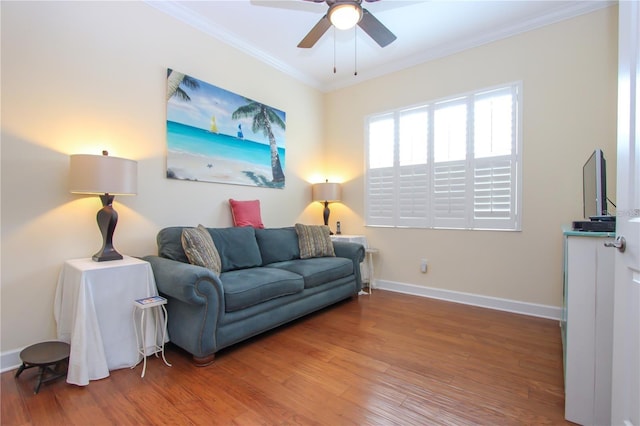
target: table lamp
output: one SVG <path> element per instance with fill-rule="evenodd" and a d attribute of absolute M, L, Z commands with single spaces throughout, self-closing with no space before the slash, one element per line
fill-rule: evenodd
<path fill-rule="evenodd" d="M 108 156 L 108 151 L 103 151 L 101 155 L 86 155 L 82 154 L 70 156 L 70 172 L 69 189 L 71 193 L 84 194 L 99 194 L 103 207 L 97 212 L 97 222 L 103 238 L 102 249 L 92 256 L 93 260 L 98 262 L 116 260 L 124 258 L 115 249 L 112 242 L 113 234 L 117 223 L 118 215 L 112 205 L 115 195 L 135 195 L 137 191 L 137 161 Z"/>
<path fill-rule="evenodd" d="M 324 209 L 323 213 L 324 225 L 328 225 L 330 210 L 328 206 L 329 202 L 337 202 L 341 200 L 341 186 L 337 183 L 329 183 L 327 179 L 325 183 L 319 183 L 312 185 L 312 200 L 324 203 Z"/>

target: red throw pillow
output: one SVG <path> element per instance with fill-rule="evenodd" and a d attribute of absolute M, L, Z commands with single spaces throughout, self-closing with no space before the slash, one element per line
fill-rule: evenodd
<path fill-rule="evenodd" d="M 264 225 L 261 219 L 260 202 L 259 200 L 243 201 L 238 201 L 233 199 L 229 199 L 234 226 L 238 227 L 249 226 L 262 229 Z"/>

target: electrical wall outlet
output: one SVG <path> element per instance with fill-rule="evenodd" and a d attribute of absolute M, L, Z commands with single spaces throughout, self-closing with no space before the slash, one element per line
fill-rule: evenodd
<path fill-rule="evenodd" d="M 420 268 L 421 272 L 423 273 L 427 273 L 428 267 L 427 259 L 423 259 L 425 258 L 421 259 Z"/>

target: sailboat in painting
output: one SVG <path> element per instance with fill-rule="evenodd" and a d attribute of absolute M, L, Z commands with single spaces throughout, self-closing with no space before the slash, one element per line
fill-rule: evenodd
<path fill-rule="evenodd" d="M 212 115 L 211 119 L 211 123 L 210 132 L 214 133 L 218 133 L 218 129 L 217 127 L 215 115 Z"/>

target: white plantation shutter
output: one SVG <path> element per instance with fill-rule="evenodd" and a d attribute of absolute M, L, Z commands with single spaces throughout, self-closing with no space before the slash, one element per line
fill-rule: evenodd
<path fill-rule="evenodd" d="M 515 225 L 516 216 L 515 201 L 515 185 L 513 161 L 509 158 L 498 158 L 483 158 L 475 161 L 474 174 L 474 198 L 473 209 L 474 213 L 473 228 L 500 229 L 512 229 Z"/>
<path fill-rule="evenodd" d="M 369 119 L 367 131 L 367 168 L 366 191 L 366 215 L 368 224 L 382 226 L 395 226 L 395 204 L 396 172 L 394 165 L 394 157 L 395 121 L 394 114 L 383 114 Z"/>
<path fill-rule="evenodd" d="M 521 226 L 519 218 L 521 177 L 520 165 L 521 139 L 520 96 L 522 83 L 515 83 L 508 86 L 486 89 L 428 104 L 368 117 L 367 135 L 366 216 L 367 225 L 382 226 L 475 229 L 519 230 Z"/>
<path fill-rule="evenodd" d="M 399 168 L 398 185 L 398 214 L 397 225 L 404 226 L 427 227 L 427 224 L 430 190 L 427 166 L 425 163 L 421 165 L 405 166 Z"/>
<path fill-rule="evenodd" d="M 432 196 L 433 200 L 432 214 L 434 227 L 461 228 L 465 228 L 467 206 L 467 171 L 464 161 L 452 161 L 454 162 L 436 163 L 434 166 L 434 183 Z"/>
<path fill-rule="evenodd" d="M 395 225 L 394 217 L 395 215 L 394 199 L 395 179 L 395 172 L 394 168 L 379 168 L 368 170 L 367 189 L 367 216 L 368 224 L 384 226 L 391 226 Z"/>
<path fill-rule="evenodd" d="M 473 144 L 474 148 L 473 171 L 473 216 L 471 220 L 472 227 L 478 229 L 519 229 L 518 206 L 517 197 L 519 192 L 517 187 L 518 177 L 519 129 L 518 105 L 519 85 L 485 91 L 474 96 L 474 121 Z"/>

